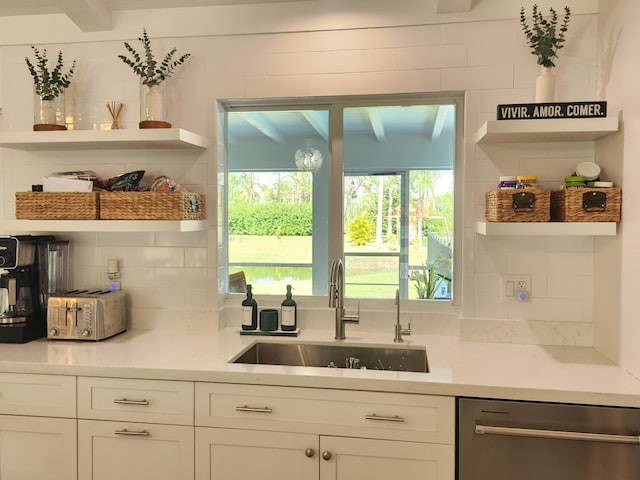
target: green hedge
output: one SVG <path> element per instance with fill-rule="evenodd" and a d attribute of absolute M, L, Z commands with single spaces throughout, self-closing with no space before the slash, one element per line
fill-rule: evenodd
<path fill-rule="evenodd" d="M 229 233 L 238 235 L 298 236 L 306 236 L 312 234 L 312 207 L 309 203 L 291 204 L 256 204 L 234 203 L 229 206 Z"/>

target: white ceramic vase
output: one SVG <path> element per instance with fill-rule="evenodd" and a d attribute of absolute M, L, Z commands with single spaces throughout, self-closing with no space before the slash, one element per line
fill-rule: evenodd
<path fill-rule="evenodd" d="M 164 84 L 149 86 L 141 85 L 141 92 L 140 103 L 141 107 L 140 116 L 140 128 L 167 128 L 172 126 L 167 120 L 167 102 L 165 86 Z"/>
<path fill-rule="evenodd" d="M 541 66 L 541 73 L 536 80 L 536 84 L 535 103 L 547 103 L 555 101 L 555 79 L 552 67 Z"/>

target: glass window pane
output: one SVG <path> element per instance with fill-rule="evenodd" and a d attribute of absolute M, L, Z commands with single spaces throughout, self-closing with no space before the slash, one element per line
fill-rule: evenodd
<path fill-rule="evenodd" d="M 394 297 L 396 289 L 398 288 L 398 273 L 399 261 L 398 256 L 386 256 L 376 255 L 356 256 L 345 253 L 345 293 L 347 297 L 364 298 L 385 298 Z"/>
<path fill-rule="evenodd" d="M 379 253 L 381 258 L 367 257 L 371 269 L 378 269 L 377 282 L 373 282 L 370 289 L 358 287 L 362 268 L 353 268 L 346 275 L 347 293 L 366 298 L 384 298 L 393 297 L 398 287 L 402 298 L 442 299 L 451 298 L 453 227 L 453 176 L 455 136 L 454 105 L 435 105 L 355 107 L 344 109 L 344 213 L 343 220 L 345 261 L 354 261 L 348 255 Z M 390 269 L 385 256 L 395 259 L 395 267 Z M 373 288 L 373 284 L 386 286 Z"/>
<path fill-rule="evenodd" d="M 227 181 L 228 269 L 230 274 L 241 270 L 256 294 L 284 295 L 287 283 L 292 285 L 296 295 L 324 294 L 313 291 L 314 264 L 319 265 L 319 256 L 326 259 L 327 229 L 319 228 L 327 217 L 326 195 L 327 183 L 327 142 L 321 133 L 328 131 L 328 112 L 320 110 L 271 110 L 267 111 L 235 111 L 227 113 L 227 147 L 228 177 Z"/>

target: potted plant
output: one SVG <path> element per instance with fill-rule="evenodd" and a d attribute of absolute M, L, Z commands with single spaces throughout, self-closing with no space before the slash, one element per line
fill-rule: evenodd
<path fill-rule="evenodd" d="M 64 91 L 70 86 L 77 62 L 74 60 L 71 67 L 67 72 L 63 74 L 63 53 L 59 50 L 56 65 L 51 71 L 49 67 L 46 48 L 41 52 L 35 46 L 31 46 L 35 57 L 34 63 L 26 56 L 25 61 L 33 79 L 34 87 L 34 130 L 66 130 L 65 107 Z"/>
<path fill-rule="evenodd" d="M 138 53 L 128 42 L 124 42 L 124 46 L 131 56 L 117 55 L 125 64 L 131 67 L 136 75 L 140 77 L 142 90 L 141 101 L 141 115 L 140 128 L 170 128 L 171 124 L 166 119 L 166 104 L 161 87 L 166 79 L 173 75 L 178 67 L 183 64 L 191 54 L 187 53 L 174 60 L 177 51 L 175 47 L 167 53 L 161 62 L 156 61 L 146 29 L 143 29 L 143 36 L 138 38 L 143 48 L 143 54 Z"/>
<path fill-rule="evenodd" d="M 551 17 L 545 18 L 535 3 L 532 8 L 531 26 L 526 18 L 524 6 L 520 12 L 520 23 L 531 49 L 531 53 L 537 57 L 537 62 L 541 67 L 541 75 L 537 78 L 536 87 L 536 103 L 550 102 L 554 100 L 555 81 L 551 70 L 555 65 L 553 58 L 557 58 L 557 51 L 564 47 L 565 38 L 571 13 L 568 6 L 564 7 L 564 16 L 560 25 L 557 12 L 553 8 L 549 9 Z"/>

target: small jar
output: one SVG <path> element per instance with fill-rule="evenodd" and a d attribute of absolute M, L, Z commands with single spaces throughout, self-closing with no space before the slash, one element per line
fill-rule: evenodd
<path fill-rule="evenodd" d="M 600 167 L 596 163 L 592 162 L 583 162 L 578 164 L 575 172 L 577 176 L 583 176 L 585 179 L 585 181 L 595 181 L 599 178 L 601 171 Z"/>
<path fill-rule="evenodd" d="M 517 183 L 516 188 L 519 189 L 532 190 L 538 188 L 537 183 L 537 175 L 518 175 L 517 178 Z"/>
<path fill-rule="evenodd" d="M 517 182 L 517 177 L 515 176 L 500 176 L 499 179 L 498 189 L 512 189 L 516 188 Z"/>
<path fill-rule="evenodd" d="M 585 178 L 584 176 L 575 175 L 573 176 L 565 177 L 565 188 L 584 188 L 586 187 Z"/>

